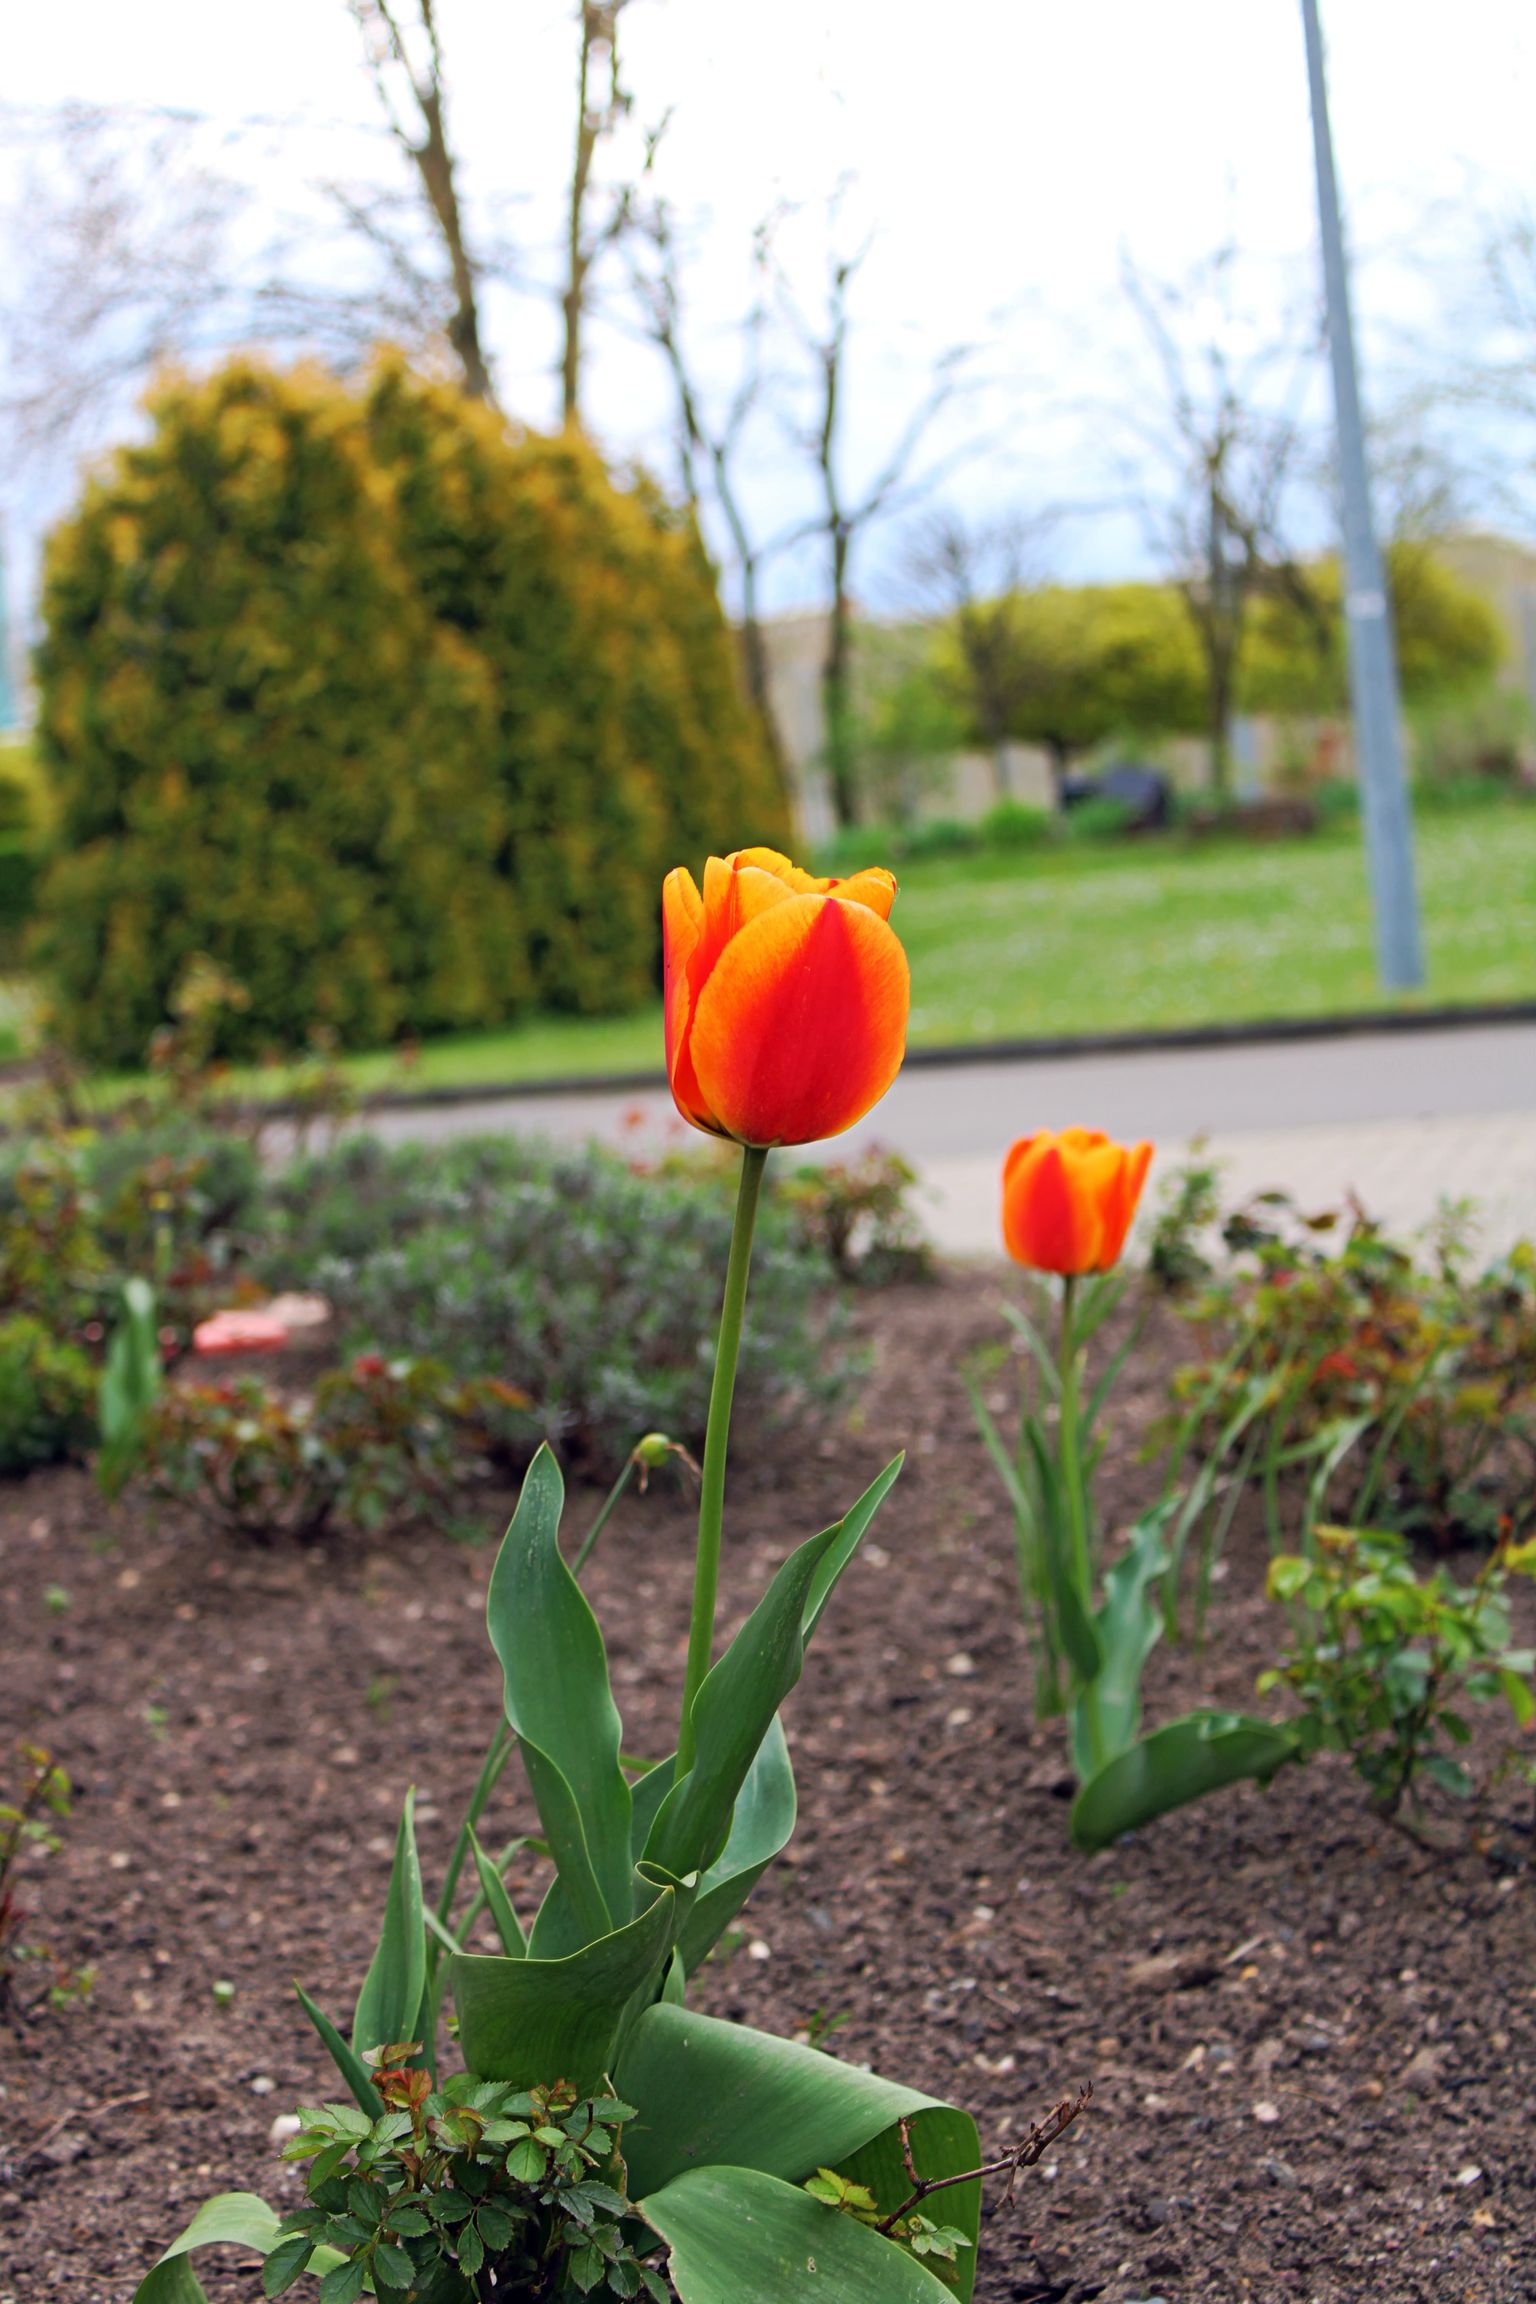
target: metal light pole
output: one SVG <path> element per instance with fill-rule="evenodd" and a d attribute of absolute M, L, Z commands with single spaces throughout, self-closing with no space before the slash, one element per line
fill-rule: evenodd
<path fill-rule="evenodd" d="M 15 728 L 17 720 L 15 696 L 11 673 L 7 578 L 3 526 L 0 526 L 0 736 Z"/>
<path fill-rule="evenodd" d="M 1372 517 L 1345 259 L 1328 111 L 1318 0 L 1302 0 L 1310 91 L 1329 344 L 1333 379 L 1344 536 L 1349 677 L 1380 978 L 1388 990 L 1408 990 L 1423 984 L 1424 968 L 1414 871 L 1412 823 L 1400 738 L 1398 684 L 1391 610 Z"/>

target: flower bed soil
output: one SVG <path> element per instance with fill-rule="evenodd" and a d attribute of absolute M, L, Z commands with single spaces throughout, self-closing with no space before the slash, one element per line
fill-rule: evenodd
<path fill-rule="evenodd" d="M 972 1431 L 956 1367 L 963 1349 L 996 1331 L 997 1274 L 953 1274 L 861 1305 L 875 1370 L 850 1432 L 749 1453 L 737 1471 L 727 1523 L 734 1603 L 742 1610 L 790 1541 L 833 1518 L 891 1451 L 910 1442 L 908 1468 L 822 1630 L 789 1716 L 803 1799 L 801 1832 L 747 1910 L 743 1942 L 696 1981 L 701 2005 L 782 2031 L 824 2022 L 826 2046 L 973 2107 L 988 2145 L 1002 2148 L 1056 2098 L 1092 2080 L 1092 2108 L 985 2226 L 978 2304 L 1085 2301 L 1509 2304 L 1536 2296 L 1536 2164 L 1530 2133 L 1536 2049 L 1536 1899 L 1522 1795 L 1510 1792 L 1482 1849 L 1434 1857 L 1371 1818 L 1348 1772 L 1329 1761 L 1186 1811 L 1091 1860 L 1067 1848 L 1061 1732 L 1032 1724 L 1007 1525 Z M 0 2032 L 0 2304 L 125 2304 L 142 2270 L 209 2191 L 247 2185 L 282 2205 L 297 2189 L 267 2139 L 274 2115 L 331 2087 L 325 2059 L 287 1988 L 294 1975 L 343 2018 L 372 1945 L 402 1787 L 414 1779 L 428 1879 L 440 1862 L 494 1719 L 500 1690 L 481 1615 L 493 1550 L 423 1534 L 264 1550 L 100 1502 L 83 1475 L 62 1472 L 7 1489 L 0 1512 L 0 1735 L 41 1739 L 76 1778 L 78 1805 L 60 1853 L 27 1866 L 32 1933 L 97 1974 L 89 2002 Z M 589 1570 L 633 1750 L 664 1748 L 686 1626 L 691 1515 L 665 1479 L 621 1510 Z M 1274 1632 L 1254 1533 L 1231 1545 L 1205 1660 L 1159 1656 L 1147 1678 L 1153 1720 L 1202 1695 L 1246 1705 Z M 1166 1320 L 1137 1363 L 1107 1474 L 1121 1511 L 1143 1500 L 1153 1479 L 1134 1451 L 1183 1336 Z M 260 2281 L 236 2259 L 206 2275 L 211 2296 L 254 2299 Z M 531 1819 L 510 1771 L 496 1838 Z M 499 1532 L 505 1498 L 483 1499 L 488 1536 Z"/>

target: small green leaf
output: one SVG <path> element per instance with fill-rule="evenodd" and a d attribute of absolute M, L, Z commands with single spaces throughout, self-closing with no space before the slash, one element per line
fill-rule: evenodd
<path fill-rule="evenodd" d="M 407 2202 L 392 2208 L 387 2221 L 388 2229 L 395 2234 L 406 2237 L 418 2237 L 431 2230 L 431 2222 L 423 2207 Z"/>
<path fill-rule="evenodd" d="M 312 2194 L 328 2181 L 349 2157 L 352 2149 L 351 2139 L 341 2138 L 326 2146 L 316 2155 L 308 2174 L 307 2185 Z"/>
<path fill-rule="evenodd" d="M 474 2202 L 462 2192 L 453 2188 L 447 2188 L 429 2196 L 425 2203 L 429 2213 L 437 2222 L 451 2225 L 466 2219 L 472 2213 Z"/>
<path fill-rule="evenodd" d="M 302 2232 L 280 2240 L 265 2259 L 262 2270 L 262 2294 L 269 2300 L 282 2294 L 306 2270 L 312 2250 L 312 2243 L 308 2234 Z"/>
<path fill-rule="evenodd" d="M 375 2279 L 381 2279 L 396 2289 L 408 2290 L 416 2279 L 416 2268 L 412 2258 L 405 2250 L 388 2242 L 381 2242 L 373 2250 L 372 2268 Z"/>
<path fill-rule="evenodd" d="M 488 2201 L 477 2209 L 475 2218 L 476 2226 L 488 2250 L 494 2253 L 510 2246 L 515 2236 L 516 2226 L 512 2218 L 501 2208 Z"/>
<path fill-rule="evenodd" d="M 366 2275 L 366 2265 L 360 2256 L 335 2266 L 325 2274 L 320 2287 L 318 2304 L 355 2304 L 355 2300 L 363 2293 Z"/>

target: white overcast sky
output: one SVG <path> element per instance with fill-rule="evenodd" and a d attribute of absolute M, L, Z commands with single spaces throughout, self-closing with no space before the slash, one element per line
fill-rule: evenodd
<path fill-rule="evenodd" d="M 642 122 L 671 108 L 662 179 L 679 212 L 699 218 L 701 255 L 695 299 L 705 360 L 724 363 L 751 225 L 779 197 L 815 205 L 844 172 L 856 176 L 849 213 L 878 234 L 859 287 L 860 345 L 850 379 L 850 452 L 865 473 L 877 465 L 938 351 L 951 342 L 988 342 L 999 452 L 955 484 L 974 499 L 1094 496 L 1093 421 L 1062 425 L 1062 406 L 1125 390 L 1130 339 L 1116 284 L 1122 246 L 1154 272 L 1181 273 L 1227 235 L 1307 283 L 1316 218 L 1299 0 L 771 0 L 636 0 L 625 20 L 625 69 Z M 1394 361 L 1434 363 L 1484 216 L 1536 196 L 1536 0 L 1324 0 L 1337 152 L 1356 252 L 1368 389 Z M 12 107 L 89 103 L 182 107 L 223 125 L 277 122 L 243 148 L 261 199 L 279 203 L 305 178 L 367 166 L 377 147 L 375 101 L 342 0 L 136 0 L 0 0 L 1 93 Z M 518 200 L 511 216 L 535 263 L 550 267 L 572 128 L 572 0 L 438 0 L 468 189 Z M 610 325 L 595 334 L 589 420 L 612 451 L 663 454 L 667 392 L 647 351 Z M 508 407 L 535 424 L 553 416 L 554 317 L 531 296 L 495 308 L 497 367 Z M 1092 573 L 1137 561 L 1134 523 L 1109 519 L 1067 548 L 1070 563 Z M 790 450 L 766 438 L 758 494 L 763 518 L 801 500 Z M 786 245 L 812 280 L 810 221 Z M 803 592 L 814 576 L 788 566 L 779 596 Z M 1416 278 L 1410 259 L 1427 253 L 1443 274 Z"/>

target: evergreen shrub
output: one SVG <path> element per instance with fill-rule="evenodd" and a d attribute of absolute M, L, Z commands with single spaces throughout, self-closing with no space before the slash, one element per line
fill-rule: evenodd
<path fill-rule="evenodd" d="M 385 360 L 360 394 L 312 370 L 276 371 L 242 358 L 202 380 L 171 379 L 152 396 L 150 436 L 112 458 L 52 542 L 45 583 L 37 743 L 56 800 L 52 861 L 40 890 L 35 955 L 50 983 L 61 1036 L 91 1061 L 136 1063 L 193 967 L 212 963 L 245 992 L 219 1020 L 221 1056 L 303 1045 L 319 1023 L 347 1047 L 500 1022 L 530 1007 L 620 1011 L 650 993 L 658 972 L 657 890 L 666 867 L 753 839 L 785 839 L 783 801 L 758 730 L 737 688 L 731 642 L 696 535 L 643 482 L 619 488 L 584 441 L 514 436 L 499 418 Z"/>

